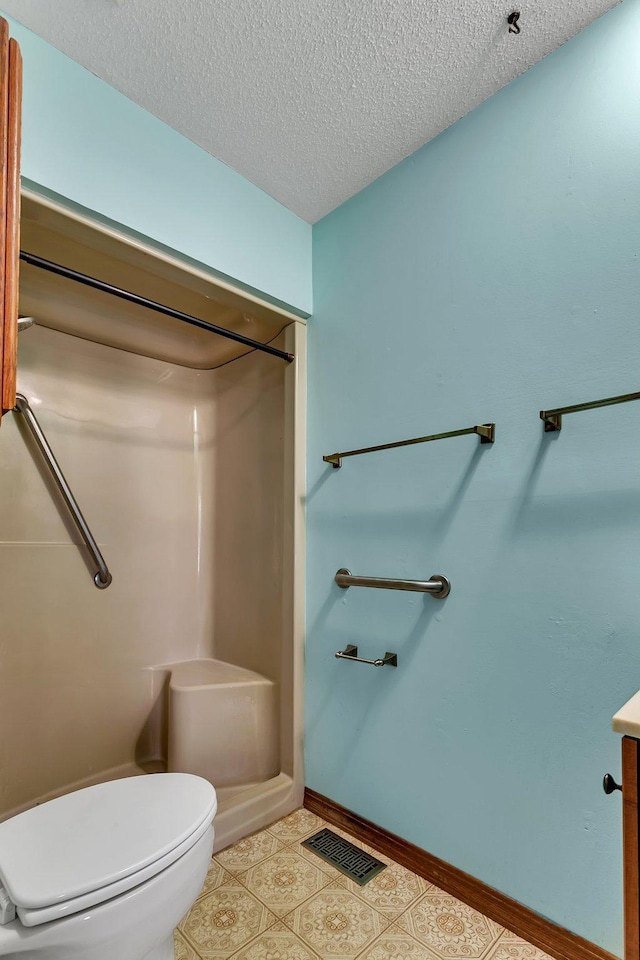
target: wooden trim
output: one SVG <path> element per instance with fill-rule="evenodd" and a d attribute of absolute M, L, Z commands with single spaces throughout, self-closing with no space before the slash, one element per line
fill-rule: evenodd
<path fill-rule="evenodd" d="M 639 740 L 626 736 L 622 740 L 623 825 L 624 912 L 625 944 L 625 960 L 640 960 L 640 885 L 639 881 L 640 867 L 639 863 L 640 843 L 638 793 L 638 768 L 640 757 L 640 745 Z"/>
<path fill-rule="evenodd" d="M 2 416 L 3 407 L 2 400 L 2 387 L 4 376 L 5 328 L 5 240 L 6 222 L 7 158 L 8 86 L 9 58 L 9 27 L 6 20 L 0 17 L 0 421 Z"/>
<path fill-rule="evenodd" d="M 559 960 L 616 960 L 615 956 L 600 947 L 557 925 L 520 903 L 418 847 L 389 832 L 310 789 L 305 788 L 304 807 L 347 832 L 442 889 L 452 894 L 525 940 Z"/>
<path fill-rule="evenodd" d="M 16 401 L 18 300 L 19 296 L 20 211 L 20 160 L 22 81 L 22 59 L 20 49 L 16 41 L 12 38 L 9 42 L 7 146 L 6 250 L 5 277 L 4 331 L 3 335 L 4 347 L 2 363 L 2 406 L 4 410 L 14 409 Z"/>

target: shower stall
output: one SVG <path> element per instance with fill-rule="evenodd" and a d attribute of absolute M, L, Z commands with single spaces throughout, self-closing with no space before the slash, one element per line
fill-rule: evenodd
<path fill-rule="evenodd" d="M 218 787 L 217 844 L 219 848 L 295 809 L 302 801 L 302 667 L 304 576 L 305 323 L 300 317 L 173 254 L 32 192 L 23 196 L 22 247 L 29 252 L 295 356 L 289 362 L 27 263 L 21 270 L 20 312 L 37 320 L 19 336 L 18 390 L 33 412 L 72 489 L 113 578 L 107 589 L 96 589 L 96 567 L 19 409 L 4 419 L 0 433 L 0 668 L 0 819 L 81 786 L 111 778 L 180 768 L 204 774 Z"/>

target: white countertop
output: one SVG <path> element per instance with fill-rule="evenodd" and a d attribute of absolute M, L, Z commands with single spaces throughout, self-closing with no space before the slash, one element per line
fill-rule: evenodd
<path fill-rule="evenodd" d="M 614 715 L 612 722 L 612 727 L 615 732 L 635 738 L 640 740 L 640 690 Z"/>

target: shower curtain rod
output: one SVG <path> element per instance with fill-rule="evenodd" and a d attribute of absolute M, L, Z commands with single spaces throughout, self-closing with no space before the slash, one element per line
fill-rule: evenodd
<path fill-rule="evenodd" d="M 70 279 L 100 291 L 200 328 L 289 362 L 294 361 L 294 355 L 271 346 L 244 336 L 142 296 L 30 253 L 20 250 L 20 259 L 24 262 L 65 278 Z"/>

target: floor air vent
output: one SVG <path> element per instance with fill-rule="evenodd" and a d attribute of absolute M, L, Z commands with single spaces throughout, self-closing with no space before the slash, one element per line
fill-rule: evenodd
<path fill-rule="evenodd" d="M 350 842 L 326 828 L 301 843 L 306 847 L 358 884 L 363 886 L 384 869 L 386 865 Z"/>

